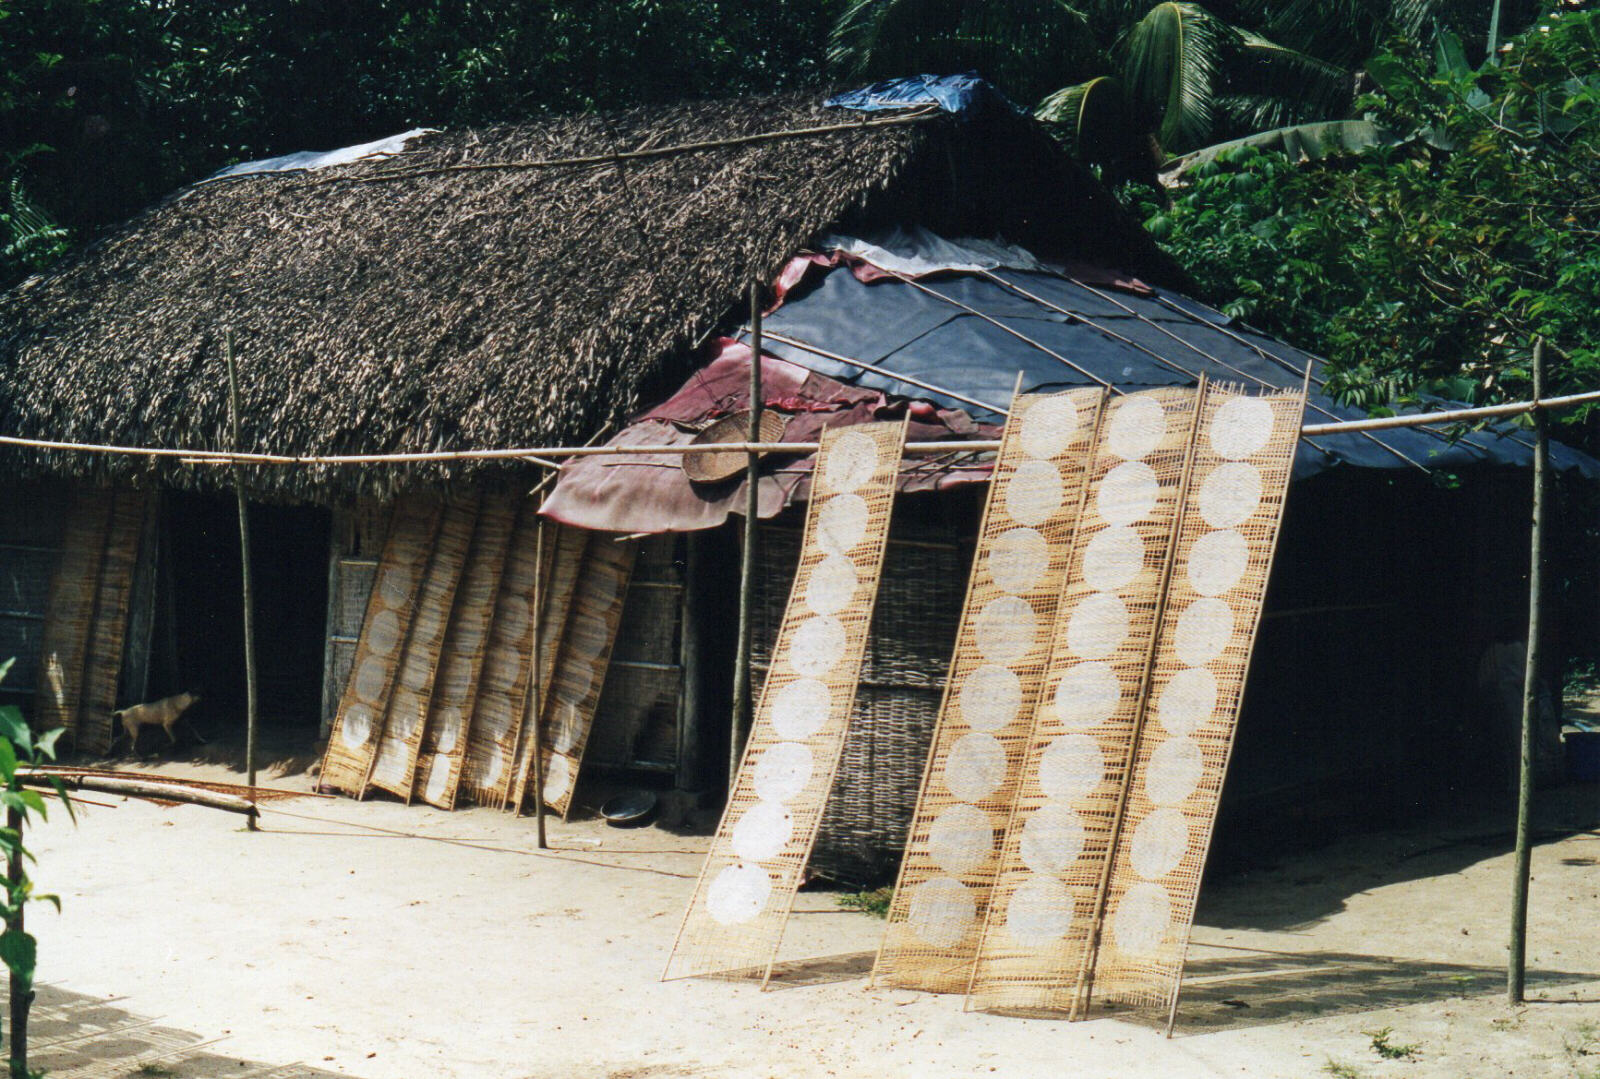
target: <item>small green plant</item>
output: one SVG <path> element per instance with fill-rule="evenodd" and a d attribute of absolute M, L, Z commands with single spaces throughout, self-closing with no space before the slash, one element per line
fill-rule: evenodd
<path fill-rule="evenodd" d="M 1563 1038 L 1563 1046 L 1568 1056 L 1574 1058 L 1585 1056 L 1600 1056 L 1600 1027 L 1591 1022 L 1584 1022 L 1577 1025 L 1572 1032 Z"/>
<path fill-rule="evenodd" d="M 1361 1079 L 1362 1073 L 1355 1066 L 1342 1062 L 1336 1061 L 1330 1057 L 1326 1061 L 1322 1069 L 1324 1073 L 1339 1079 Z"/>
<path fill-rule="evenodd" d="M 855 910 L 880 918 L 886 917 L 893 899 L 894 888 L 890 885 L 873 890 L 842 894 L 837 897 L 838 905 L 844 908 Z"/>
<path fill-rule="evenodd" d="M 10 1079 L 37 1079 L 44 1073 L 29 1071 L 26 1060 L 26 1020 L 32 999 L 37 957 L 37 940 L 24 929 L 24 911 L 29 900 L 43 900 L 61 909 L 58 895 L 35 893 L 26 865 L 36 860 L 24 843 L 25 826 L 36 814 L 40 820 L 47 818 L 47 803 L 38 791 L 23 787 L 20 765 L 34 767 L 55 760 L 55 746 L 63 732 L 60 727 L 35 737 L 15 706 L 0 706 L 0 803 L 6 810 L 5 824 L 0 829 L 0 851 L 6 858 L 5 896 L 0 908 L 4 929 L 0 934 L 0 958 L 8 970 L 11 1001 L 23 1000 L 25 1005 L 12 1011 L 9 1063 Z M 48 781 L 71 816 L 75 816 L 63 783 L 52 776 Z M 0 682 L 5 678 L 14 660 L 0 662 Z"/>
<path fill-rule="evenodd" d="M 1415 1060 L 1422 1047 L 1422 1043 L 1398 1044 L 1391 1041 L 1392 1028 L 1386 1027 L 1373 1031 L 1364 1031 L 1371 1039 L 1372 1048 L 1382 1058 L 1392 1060 Z"/>
<path fill-rule="evenodd" d="M 152 1062 L 140 1065 L 132 1074 L 144 1077 L 175 1077 L 180 1073 L 163 1064 Z"/>

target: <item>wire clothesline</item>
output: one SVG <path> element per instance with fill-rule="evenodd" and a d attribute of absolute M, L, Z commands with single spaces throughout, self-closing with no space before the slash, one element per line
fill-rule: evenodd
<path fill-rule="evenodd" d="M 157 458 L 177 458 L 187 464 L 228 465 L 335 466 L 373 464 L 407 464 L 507 460 L 531 461 L 548 466 L 550 459 L 595 456 L 652 455 L 688 455 L 704 453 L 755 453 L 810 454 L 819 451 L 819 442 L 737 442 L 694 444 L 547 446 L 521 448 L 378 454 L 302 455 L 126 446 L 0 436 L 0 445 L 39 450 Z M 1302 438 L 1370 431 L 1472 422 L 1600 402 L 1600 390 L 1487 406 L 1303 425 L 1300 432 Z M 946 440 L 905 443 L 904 452 L 913 455 L 995 451 L 999 448 L 999 440 Z"/>

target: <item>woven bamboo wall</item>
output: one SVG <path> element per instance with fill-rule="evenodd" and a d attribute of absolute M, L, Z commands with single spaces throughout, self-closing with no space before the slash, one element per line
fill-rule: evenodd
<path fill-rule="evenodd" d="M 407 798 L 411 797 L 420 748 L 441 659 L 444 640 L 475 529 L 481 499 L 477 495 L 447 504 L 431 553 L 399 665 L 368 780 L 368 786 Z"/>
<path fill-rule="evenodd" d="M 587 742 L 619 626 L 638 544 L 600 533 L 591 539 L 573 596 L 570 613 L 548 685 L 549 691 L 542 695 L 543 790 L 539 794 L 547 806 L 564 815 L 570 810 Z M 530 793 L 531 773 L 522 774 L 517 804 Z M 531 768 L 531 743 L 528 764 Z"/>
<path fill-rule="evenodd" d="M 1008 821 L 1029 740 L 1032 708 L 1045 672 L 1050 631 L 1081 508 L 1088 462 L 1100 421 L 1104 392 L 1096 388 L 1055 395 L 1018 395 L 1013 402 L 990 488 L 959 632 L 920 793 L 873 981 L 936 992 L 965 992 L 998 867 L 996 842 Z"/>
<path fill-rule="evenodd" d="M 506 808 L 516 782 L 519 739 L 525 720 L 525 705 L 535 632 L 534 603 L 537 591 L 544 607 L 542 623 L 546 636 L 552 625 L 564 625 L 589 533 L 575 529 L 556 529 L 546 524 L 544 587 L 536 590 L 535 582 L 541 571 L 536 563 L 538 519 L 536 506 L 527 501 L 521 506 L 501 584 L 474 719 L 469 730 L 463 784 L 474 803 Z M 547 670 L 554 662 L 554 650 L 545 646 L 540 659 Z"/>
<path fill-rule="evenodd" d="M 1119 398 L 1111 404 L 1094 451 L 1090 480 L 1050 643 L 1048 669 L 1032 715 L 1032 734 L 1021 786 L 1006 830 L 1001 869 L 972 977 L 971 1000 L 979 1008 L 1027 1013 L 1071 1013 L 1092 934 L 1116 809 L 1120 801 L 1151 656 L 1194 425 L 1196 391 L 1185 388 L 1164 388 Z"/>
<path fill-rule="evenodd" d="M 443 652 L 421 747 L 414 790 L 426 803 L 448 810 L 454 807 L 485 657 L 517 510 L 516 500 L 494 496 L 483 503 L 444 642 Z"/>
<path fill-rule="evenodd" d="M 123 489 L 116 491 L 104 554 L 100 565 L 95 614 L 82 673 L 83 693 L 77 730 L 77 745 L 81 750 L 102 755 L 108 752 L 117 732 L 110 713 L 116 709 L 118 688 L 123 664 L 134 576 L 150 501 L 145 492 Z"/>
<path fill-rule="evenodd" d="M 775 651 L 773 671 L 762 690 L 741 766 L 668 962 L 666 976 L 768 976 L 834 778 L 855 693 L 881 567 L 905 433 L 905 424 L 868 424 L 824 431 L 807 518 L 801 560 Z"/>
<path fill-rule="evenodd" d="M 74 490 L 67 514 L 61 552 L 51 582 L 42 642 L 34 720 L 40 731 L 62 726 L 76 742 L 83 689 L 83 675 L 97 604 L 100 570 L 114 509 L 114 493 L 108 489 L 80 485 Z"/>
<path fill-rule="evenodd" d="M 371 591 L 354 661 L 330 735 L 318 786 L 359 796 L 364 790 L 396 672 L 409 632 L 443 510 L 442 502 L 430 496 L 409 496 L 396 502 L 380 562 L 376 583 Z"/>
<path fill-rule="evenodd" d="M 1094 994 L 1109 1001 L 1162 1010 L 1175 1005 L 1189 934 L 1279 530 L 1305 400 L 1299 391 L 1252 396 L 1233 387 L 1211 386 L 1203 398 L 1188 497 L 1182 512 L 1173 574 L 1154 662 L 1147 719 L 1142 725 L 1127 804 L 1113 856 L 1102 941 L 1094 972 Z"/>

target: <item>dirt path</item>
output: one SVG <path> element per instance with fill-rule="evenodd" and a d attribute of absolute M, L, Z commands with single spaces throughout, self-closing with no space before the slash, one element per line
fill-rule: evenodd
<path fill-rule="evenodd" d="M 61 892 L 65 913 L 34 915 L 43 981 L 72 1008 L 103 1002 L 143 1022 L 186 1033 L 199 1047 L 140 1073 L 142 1058 L 105 1056 L 88 1075 L 303 1075 L 291 1065 L 370 1079 L 449 1077 L 588 1079 L 657 1076 L 1040 1076 L 1402 1076 L 1459 1079 L 1600 1074 L 1600 831 L 1569 835 L 1535 850 L 1530 994 L 1545 1001 L 1513 1012 L 1501 1002 L 1509 854 L 1484 822 L 1355 839 L 1207 889 L 1175 1039 L 1124 1017 L 1068 1025 L 963 1012 L 960 999 L 867 988 L 865 977 L 882 923 L 838 908 L 831 894 L 803 892 L 783 950 L 792 963 L 770 992 L 724 981 L 658 981 L 706 841 L 653 828 L 623 832 L 590 821 L 551 827 L 557 852 L 536 852 L 530 823 L 478 808 L 453 814 L 383 802 L 301 799 L 266 806 L 262 834 L 247 835 L 234 817 L 187 806 L 167 809 L 98 796 L 116 809 L 89 808 L 77 828 L 55 819 L 38 833 L 40 887 Z M 1597 791 L 1578 789 L 1550 808 L 1550 825 L 1593 822 Z M 1419 1045 L 1413 1060 L 1384 1058 L 1369 1032 L 1388 1027 L 1387 1046 Z M 188 774 L 236 782 L 221 766 L 186 766 Z"/>

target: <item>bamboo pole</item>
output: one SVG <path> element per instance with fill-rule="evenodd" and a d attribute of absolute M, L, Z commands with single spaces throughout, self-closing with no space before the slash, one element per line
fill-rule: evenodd
<path fill-rule="evenodd" d="M 252 823 L 260 812 L 254 801 L 232 795 L 170 782 L 155 782 L 107 776 L 78 775 L 18 770 L 17 779 L 23 786 L 52 789 L 55 781 L 71 789 L 113 794 L 195 805 L 245 815 Z"/>
<path fill-rule="evenodd" d="M 295 455 L 127 446 L 0 436 L 0 445 L 48 451 L 66 451 L 155 458 L 177 458 L 188 464 L 227 465 L 332 466 L 374 464 L 402 464 L 510 460 L 531 461 L 533 457 L 562 458 L 640 454 L 675 455 L 738 452 L 809 454 L 819 451 L 819 443 L 776 442 L 658 445 L 598 445 L 346 455 Z M 1300 430 L 1305 437 L 1475 421 L 1572 407 L 1600 402 L 1600 390 L 1490 406 L 1305 425 Z M 994 451 L 1000 446 L 999 440 L 949 440 L 905 443 L 904 451 L 910 455 Z M 909 381 L 894 372 L 884 372 L 887 377 Z M 1002 411 L 987 403 L 981 406 L 989 410 Z M 765 338 L 780 339 L 769 331 Z"/>
<path fill-rule="evenodd" d="M 759 486 L 759 452 L 753 449 L 748 452 L 746 478 L 747 496 L 740 570 L 738 640 L 735 664 L 728 772 L 728 790 L 732 792 L 752 722 L 751 658 L 753 635 L 756 547 L 758 542 Z M 749 443 L 760 444 L 760 421 L 764 402 L 761 372 L 763 328 L 759 286 L 752 282 L 750 290 L 751 353 L 749 391 Z"/>
<path fill-rule="evenodd" d="M 535 613 L 531 657 L 530 685 L 532 690 L 534 714 L 531 726 L 536 836 L 538 849 L 547 849 L 546 817 L 543 793 L 544 786 L 542 721 L 544 697 L 542 645 L 541 638 L 543 618 Z M 533 608 L 535 612 L 542 612 L 544 597 L 543 581 L 544 549 L 546 538 L 545 521 L 536 517 L 535 536 L 535 570 L 533 590 Z"/>
<path fill-rule="evenodd" d="M 9 974 L 9 1031 L 11 1039 L 9 1062 L 11 1079 L 26 1079 L 30 1074 L 27 1063 L 27 1029 L 29 1014 L 36 992 L 14 968 Z M 20 889 L 23 879 L 23 814 L 19 808 L 9 807 L 7 811 L 7 826 L 14 834 L 15 840 L 7 858 L 7 878 L 13 896 Z M 15 908 L 15 913 L 6 920 L 6 930 L 20 935 L 25 932 L 24 904 L 18 903 Z"/>
<path fill-rule="evenodd" d="M 247 501 L 240 472 L 236 468 L 234 478 L 240 536 L 242 597 L 247 709 L 246 758 L 247 784 L 250 788 L 253 803 L 257 776 L 258 703 L 256 662 L 253 631 L 253 579 Z M 235 356 L 232 335 L 230 330 L 224 332 L 224 349 L 228 380 L 231 444 L 236 451 L 240 448 L 239 403 Z M 256 818 L 253 814 L 248 817 L 247 826 L 250 831 L 256 831 Z"/>
<path fill-rule="evenodd" d="M 1521 731 L 1518 803 L 1507 980 L 1507 996 L 1510 1004 L 1521 1004 L 1525 998 L 1527 916 L 1531 863 L 1531 807 L 1533 787 L 1534 732 L 1537 717 L 1542 653 L 1542 630 L 1543 546 L 1547 499 L 1548 443 L 1547 419 L 1543 411 L 1534 411 L 1535 446 L 1533 476 L 1529 581 L 1528 622 Z M 1544 341 L 1540 339 L 1534 342 L 1532 366 L 1534 400 L 1542 395 L 1544 383 Z"/>

